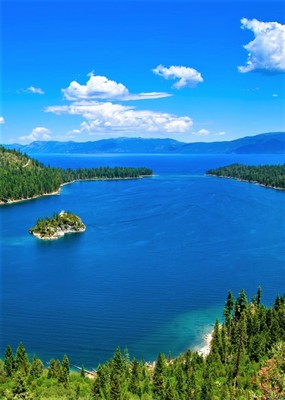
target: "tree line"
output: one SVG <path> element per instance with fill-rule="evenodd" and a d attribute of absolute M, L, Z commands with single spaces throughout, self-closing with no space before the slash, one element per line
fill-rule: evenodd
<path fill-rule="evenodd" d="M 4 399 L 50 399 L 123 400 L 205 400 L 257 399 L 262 400 L 285 398 L 285 296 L 277 296 L 273 306 L 265 307 L 261 302 L 262 292 L 260 286 L 255 296 L 249 302 L 243 289 L 236 298 L 229 291 L 225 304 L 222 324 L 217 320 L 213 328 L 210 353 L 205 357 L 198 353 L 190 350 L 174 359 L 160 353 L 155 363 L 150 365 L 135 358 L 131 360 L 127 351 L 123 352 L 117 347 L 113 358 L 98 367 L 94 379 L 89 379 L 83 366 L 80 373 L 71 371 L 68 358 L 65 354 L 62 361 L 53 358 L 45 369 L 42 362 L 35 355 L 30 363 L 24 346 L 20 344 L 14 356 L 11 346 L 7 346 L 4 359 L 0 364 L 0 397 Z"/>
<path fill-rule="evenodd" d="M 0 202 L 5 203 L 16 200 L 27 199 L 46 194 L 57 192 L 62 184 L 72 182 L 78 180 L 115 179 L 120 179 L 135 178 L 152 175 L 152 170 L 144 167 L 140 168 L 120 167 L 79 168 L 74 170 L 70 169 L 52 168 L 41 163 L 16 150 L 9 150 L 0 145 Z"/>
<path fill-rule="evenodd" d="M 249 166 L 237 163 L 215 169 L 211 169 L 207 171 L 207 175 L 214 175 L 220 177 L 226 177 L 238 179 L 256 183 L 269 187 L 277 188 L 281 189 L 285 189 L 285 164 L 281 165 L 271 165 Z"/>

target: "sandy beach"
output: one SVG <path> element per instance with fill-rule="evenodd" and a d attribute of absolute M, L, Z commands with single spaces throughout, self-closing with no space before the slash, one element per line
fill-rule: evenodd
<path fill-rule="evenodd" d="M 210 353 L 210 349 L 211 345 L 213 331 L 209 333 L 205 335 L 204 334 L 203 341 L 203 346 L 197 349 L 197 350 L 195 349 L 199 354 L 204 356 L 205 357 Z"/>

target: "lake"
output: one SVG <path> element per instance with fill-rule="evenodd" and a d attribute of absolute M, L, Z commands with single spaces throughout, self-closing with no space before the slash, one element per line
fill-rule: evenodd
<path fill-rule="evenodd" d="M 204 335 L 211 330 L 216 318 L 222 319 L 223 306 L 229 289 L 237 296 L 243 287 L 251 299 L 260 284 L 263 290 L 263 301 L 268 305 L 273 303 L 277 294 L 284 294 L 285 258 L 285 192 L 233 180 L 204 176 L 207 169 L 238 162 L 254 165 L 284 163 L 284 157 L 271 155 L 52 155 L 37 155 L 36 158 L 48 165 L 66 168 L 108 166 L 144 166 L 152 168 L 155 174 L 152 178 L 118 181 L 79 182 L 62 187 L 61 194 L 1 207 L 1 355 L 8 343 L 15 349 L 21 340 L 31 356 L 35 353 L 46 362 L 53 357 L 61 359 L 66 352 L 72 364 L 93 368 L 111 357 L 117 347 L 128 348 L 130 356 L 149 361 L 154 360 L 160 351 L 175 356 L 187 349 L 200 347 Z M 42 242 L 27 232 L 37 219 L 62 210 L 70 211 L 79 215 L 87 227 L 86 233 L 68 236 L 54 242 Z"/>

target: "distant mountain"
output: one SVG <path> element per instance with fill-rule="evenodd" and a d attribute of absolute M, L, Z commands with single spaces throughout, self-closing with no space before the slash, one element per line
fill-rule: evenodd
<path fill-rule="evenodd" d="M 110 153 L 143 154 L 239 154 L 255 154 L 259 153 L 276 154 L 285 154 L 285 132 L 276 132 L 274 133 L 266 133 L 254 136 L 250 136 L 230 141 L 216 142 L 204 143 L 206 142 L 186 143 L 181 142 L 171 139 L 156 139 L 128 138 L 106 139 L 90 142 L 74 142 L 70 141 L 66 142 L 52 141 L 36 141 L 26 145 L 14 144 L 4 146 L 10 149 L 15 148 L 30 155 L 35 154 L 87 154 Z"/>

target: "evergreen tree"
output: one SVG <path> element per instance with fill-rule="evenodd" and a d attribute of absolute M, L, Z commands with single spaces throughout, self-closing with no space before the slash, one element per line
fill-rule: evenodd
<path fill-rule="evenodd" d="M 165 390 L 164 400 L 180 400 L 182 399 L 181 394 L 178 394 L 176 387 L 175 380 L 172 378 L 171 378 L 167 380 Z"/>
<path fill-rule="evenodd" d="M 134 358 L 131 365 L 131 376 L 129 390 L 134 394 L 139 394 L 140 390 L 140 385 L 139 368 L 139 364 L 135 358 Z"/>
<path fill-rule="evenodd" d="M 165 380 L 166 362 L 164 354 L 160 353 L 158 356 L 157 361 L 155 365 L 153 376 L 153 393 L 155 394 L 155 398 L 162 399 L 164 398 L 165 392 Z"/>
<path fill-rule="evenodd" d="M 246 319 L 246 317 L 244 313 L 242 313 L 241 316 L 240 320 L 238 322 L 238 334 L 239 340 L 237 352 L 235 369 L 234 372 L 234 387 L 236 388 L 238 384 L 238 379 L 240 364 L 241 356 L 245 346 L 247 338 Z"/>
<path fill-rule="evenodd" d="M 240 317 L 243 311 L 246 310 L 248 303 L 247 297 L 245 292 L 243 288 L 240 292 L 235 304 L 235 318 L 237 321 Z"/>
<path fill-rule="evenodd" d="M 66 354 L 65 354 L 62 361 L 61 366 L 61 373 L 59 377 L 59 381 L 65 384 L 67 384 L 68 380 L 69 380 L 70 366 L 69 360 Z"/>
<path fill-rule="evenodd" d="M 56 359 L 52 359 L 51 358 L 50 363 L 48 370 L 48 374 L 47 377 L 50 378 L 55 378 L 59 380 L 60 378 L 61 380 L 62 370 L 62 369 L 60 361 Z"/>
<path fill-rule="evenodd" d="M 214 326 L 213 334 L 212 332 L 211 348 L 212 352 L 215 357 L 219 357 L 222 358 L 222 344 L 220 328 L 219 322 L 217 319 Z"/>
<path fill-rule="evenodd" d="M 5 374 L 9 377 L 11 377 L 15 368 L 15 362 L 13 352 L 11 346 L 8 345 L 6 348 L 5 355 L 4 364 L 4 368 Z"/>
<path fill-rule="evenodd" d="M 32 398 L 29 392 L 24 378 L 21 373 L 18 373 L 15 378 L 12 390 L 13 398 L 13 399 L 18 400 L 16 399 L 27 400 L 31 400 Z"/>
<path fill-rule="evenodd" d="M 119 374 L 117 375 L 122 376 L 124 372 L 125 362 L 119 347 L 117 347 L 113 359 L 113 371 L 111 371 L 115 374 Z"/>
<path fill-rule="evenodd" d="M 257 297 L 257 305 L 260 305 L 261 304 L 262 290 L 261 286 L 258 286 Z"/>
<path fill-rule="evenodd" d="M 15 367 L 17 371 L 21 371 L 26 375 L 27 375 L 29 371 L 30 365 L 29 361 L 28 356 L 24 347 L 22 343 L 21 342 L 17 349 L 15 357 Z"/>
<path fill-rule="evenodd" d="M 32 378 L 39 378 L 42 374 L 44 370 L 44 366 L 41 360 L 34 355 L 31 365 L 29 373 L 29 376 Z"/>
<path fill-rule="evenodd" d="M 116 373 L 112 375 L 111 380 L 111 389 L 110 387 L 111 400 L 120 400 L 121 398 L 121 376 L 117 373 Z"/>
<path fill-rule="evenodd" d="M 101 392 L 101 387 L 103 386 L 103 382 L 101 378 L 101 368 L 99 365 L 97 372 L 97 376 L 94 381 L 94 385 L 93 383 L 91 394 L 92 400 L 98 400 L 102 399 Z"/>
<path fill-rule="evenodd" d="M 224 316 L 230 316 L 232 314 L 234 306 L 234 297 L 231 291 L 229 291 L 228 294 L 224 309 Z"/>
<path fill-rule="evenodd" d="M 92 398 L 93 400 L 106 399 L 110 400 L 110 381 L 111 383 L 110 372 L 111 372 L 110 363 L 106 363 L 108 364 L 98 366 L 97 372 L 92 389 Z"/>

